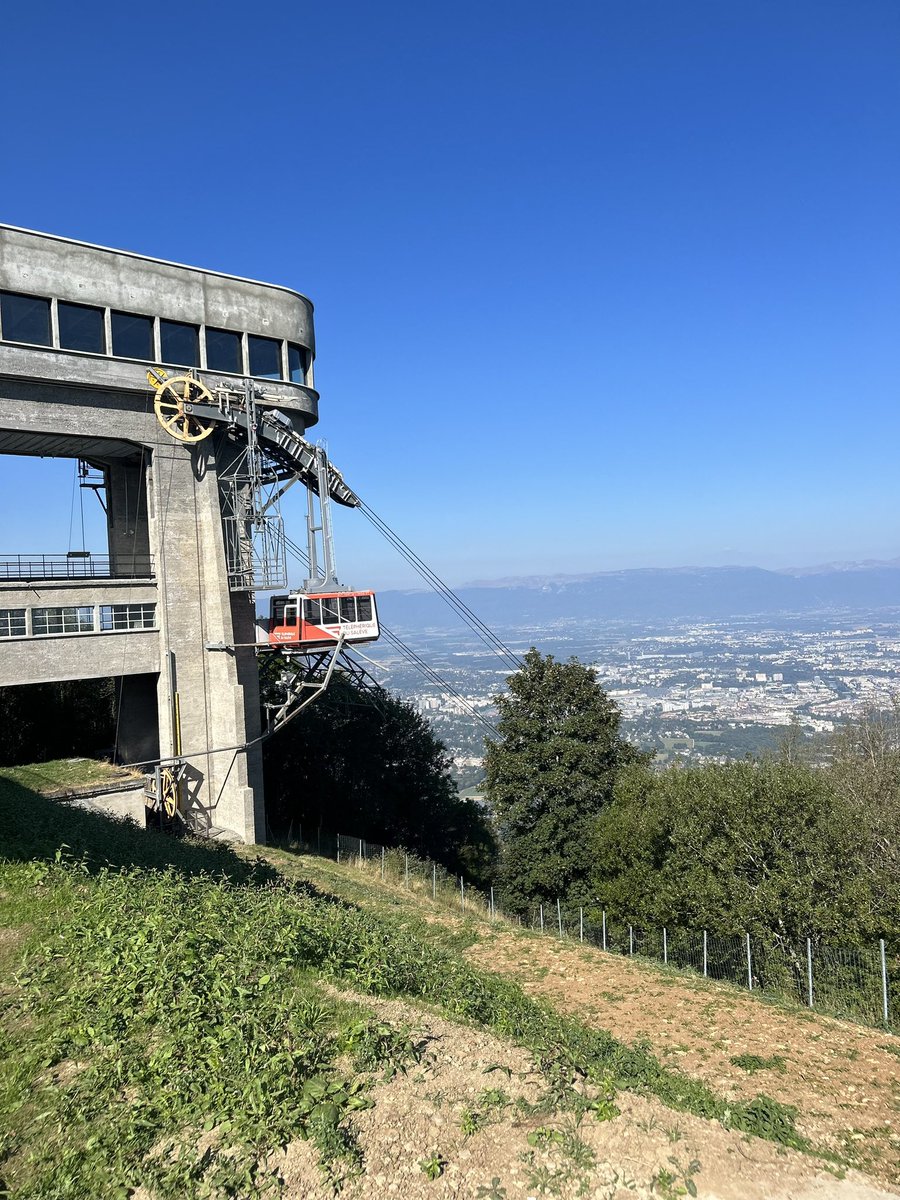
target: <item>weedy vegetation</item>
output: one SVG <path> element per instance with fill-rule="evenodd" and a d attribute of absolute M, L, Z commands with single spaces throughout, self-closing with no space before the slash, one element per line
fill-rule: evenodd
<path fill-rule="evenodd" d="M 784 1074 L 787 1066 L 785 1057 L 777 1054 L 767 1058 L 752 1054 L 744 1054 L 731 1057 L 730 1062 L 745 1071 L 752 1074 L 762 1070 L 769 1070 Z"/>
<path fill-rule="evenodd" d="M 0 782 L 0 927 L 16 932 L 1 948 L 0 1031 L 0 1192 L 31 1200 L 124 1197 L 141 1184 L 158 1200 L 195 1196 L 278 1196 L 277 1150 L 298 1138 L 309 1139 L 335 1188 L 363 1168 L 352 1117 L 372 1102 L 372 1083 L 420 1062 L 425 1049 L 406 1030 L 394 1028 L 334 996 L 323 981 L 378 996 L 424 1001 L 454 1019 L 488 1029 L 527 1048 L 545 1076 L 548 1110 L 573 1113 L 569 1158 L 588 1168 L 577 1142 L 577 1120 L 616 1116 L 615 1093 L 623 1088 L 658 1097 L 667 1105 L 791 1147 L 805 1148 L 791 1109 L 763 1095 L 747 1102 L 725 1102 L 704 1084 L 663 1066 L 645 1047 L 627 1047 L 606 1032 L 587 1028 L 526 995 L 511 980 L 472 968 L 447 947 L 427 943 L 392 918 L 366 912 L 217 845 L 178 842 L 45 801 L 17 784 Z M 471 1136 L 509 1102 L 501 1088 L 489 1087 L 466 1118 Z M 505 1189 L 495 1178 L 477 1194 L 499 1198 Z M 428 1171 L 444 1163 L 434 1152 Z"/>

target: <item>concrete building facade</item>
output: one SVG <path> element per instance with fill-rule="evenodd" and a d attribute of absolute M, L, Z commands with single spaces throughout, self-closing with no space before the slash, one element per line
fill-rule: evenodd
<path fill-rule="evenodd" d="M 318 397 L 313 384 L 313 312 L 310 300 L 288 289 L 0 225 L 0 453 L 80 458 L 104 474 L 109 550 L 100 572 L 34 555 L 0 570 L 0 686 L 111 676 L 122 680 L 117 756 L 129 763 L 176 757 L 179 747 L 186 765 L 182 801 L 183 816 L 196 831 L 253 842 L 265 838 L 253 593 L 230 587 L 223 530 L 221 477 L 241 450 L 224 427 L 192 446 L 175 440 L 157 421 L 146 371 L 155 364 L 175 376 L 193 368 L 210 388 L 260 381 L 268 404 L 301 433 L 318 420 Z"/>

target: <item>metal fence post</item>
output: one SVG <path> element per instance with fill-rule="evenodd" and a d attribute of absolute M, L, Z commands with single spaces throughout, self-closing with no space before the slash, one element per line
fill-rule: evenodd
<path fill-rule="evenodd" d="M 381 878 L 383 882 L 385 878 L 385 849 L 383 846 L 381 849 Z"/>
<path fill-rule="evenodd" d="M 707 930 L 703 929 L 703 974 L 706 978 L 708 974 L 708 964 L 707 941 Z"/>
<path fill-rule="evenodd" d="M 665 927 L 663 927 L 663 956 L 664 964 L 668 965 L 667 964 L 668 960 L 667 949 L 667 931 Z"/>
<path fill-rule="evenodd" d="M 750 936 L 748 932 L 746 935 L 746 950 L 747 962 L 748 984 L 749 991 L 753 989 L 752 966 Z"/>
<path fill-rule="evenodd" d="M 604 909 L 602 912 L 602 948 L 605 952 L 607 949 L 607 930 L 606 913 Z"/>
<path fill-rule="evenodd" d="M 889 1016 L 888 983 L 885 947 L 885 941 L 882 937 L 880 940 L 880 949 L 882 980 L 882 992 L 883 1014 L 885 1026 L 889 1027 Z"/>
<path fill-rule="evenodd" d="M 629 924 L 629 955 L 633 955 L 634 946 L 633 933 L 633 926 Z"/>
<path fill-rule="evenodd" d="M 812 952 L 811 950 L 811 940 L 808 936 L 807 941 L 807 960 L 808 1004 L 811 1009 L 814 1005 L 813 978 Z"/>
<path fill-rule="evenodd" d="M 543 904 L 541 903 L 539 907 L 540 932 L 543 933 L 544 931 L 544 923 Z"/>
<path fill-rule="evenodd" d="M 490 916 L 493 921 L 495 914 L 494 889 L 493 885 L 490 888 Z"/>
<path fill-rule="evenodd" d="M 558 897 L 557 901 L 558 921 L 559 935 L 561 939 L 563 935 L 563 928 L 561 912 L 561 907 L 560 900 Z"/>
<path fill-rule="evenodd" d="M 462 909 L 465 910 L 465 900 L 464 881 L 462 876 L 460 876 L 460 882 L 461 904 Z"/>
<path fill-rule="evenodd" d="M 338 833 L 336 836 L 336 861 L 340 864 L 340 836 Z"/>
<path fill-rule="evenodd" d="M 433 863 L 433 868 L 432 872 L 433 878 L 433 899 L 436 899 L 436 863 Z"/>
<path fill-rule="evenodd" d="M 363 839 L 359 838 L 359 857 L 365 861 L 365 856 L 363 846 Z"/>
<path fill-rule="evenodd" d="M 579 940 L 583 942 L 584 938 L 583 915 L 583 907 L 580 906 L 579 911 Z"/>
<path fill-rule="evenodd" d="M 409 861 L 408 854 L 405 854 L 405 886 L 408 890 L 409 884 Z"/>

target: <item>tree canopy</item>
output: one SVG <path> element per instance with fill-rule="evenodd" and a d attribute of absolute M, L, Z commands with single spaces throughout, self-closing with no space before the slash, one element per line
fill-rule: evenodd
<path fill-rule="evenodd" d="M 563 899 L 582 904 L 589 896 L 592 852 L 591 835 L 594 820 L 611 799 L 616 778 L 624 766 L 644 758 L 620 734 L 620 712 L 597 680 L 594 670 L 573 659 L 563 663 L 532 648 L 526 655 L 522 669 L 508 679 L 508 692 L 497 698 L 499 740 L 486 742 L 486 793 L 501 840 L 501 882 L 504 906 L 522 912 L 534 901 Z"/>
<path fill-rule="evenodd" d="M 612 803 L 599 815 L 594 832 L 593 890 L 597 904 L 619 920 L 649 927 L 682 926 L 724 934 L 751 933 L 804 957 L 807 936 L 816 944 L 871 944 L 880 936 L 900 950 L 900 835 L 900 703 L 886 710 L 871 707 L 817 748 L 824 765 L 814 765 L 794 729 L 782 747 L 781 756 L 653 771 L 646 767 L 632 767 L 618 779 Z"/>
<path fill-rule="evenodd" d="M 853 832 L 846 819 L 846 809 L 821 770 L 789 762 L 744 761 L 656 771 L 633 767 L 618 781 L 613 801 L 597 820 L 594 838 L 593 890 L 598 904 L 620 918 L 647 927 L 680 926 L 725 934 L 764 933 L 787 949 L 802 953 L 806 937 L 847 940 L 850 929 L 859 926 L 860 893 L 845 873 L 853 857 Z"/>
<path fill-rule="evenodd" d="M 393 846 L 404 846 L 483 883 L 496 855 L 494 841 L 486 816 L 476 802 L 460 797 L 449 773 L 451 759 L 427 721 L 408 703 L 384 691 L 363 692 L 350 680 L 337 676 L 325 694 L 265 744 L 264 761 L 268 821 L 276 833 L 285 834 L 290 828 L 310 839 L 316 828 L 354 835 Z"/>

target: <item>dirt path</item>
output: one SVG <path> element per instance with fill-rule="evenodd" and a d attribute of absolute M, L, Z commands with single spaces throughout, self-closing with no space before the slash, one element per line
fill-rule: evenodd
<path fill-rule="evenodd" d="M 596 1200 L 647 1200 L 688 1195 L 684 1181 L 691 1179 L 699 1198 L 726 1200 L 889 1200 L 890 1195 L 852 1172 L 841 1180 L 812 1158 L 687 1115 L 674 1113 L 659 1102 L 622 1094 L 617 1099 L 621 1114 L 605 1122 L 588 1115 L 577 1129 L 568 1114 L 536 1115 L 516 1107 L 516 1101 L 538 1102 L 544 1085 L 529 1055 L 487 1033 L 458 1025 L 408 1003 L 345 993 L 344 997 L 376 1012 L 380 1020 L 411 1027 L 415 1034 L 428 1038 L 428 1053 L 415 1068 L 373 1088 L 374 1107 L 357 1115 L 353 1122 L 365 1163 L 363 1176 L 348 1183 L 341 1193 L 345 1200 L 362 1200 L 497 1197 L 503 1200 L 526 1200 L 548 1194 L 569 1200 L 581 1195 Z M 311 1142 L 295 1142 L 267 1165 L 278 1170 L 286 1184 L 286 1200 L 331 1200 L 333 1193 L 322 1179 Z M 466 1136 L 462 1129 L 465 1111 L 484 1115 L 484 1124 Z M 422 1170 L 422 1161 L 437 1154 L 443 1172 L 432 1181 Z M 491 1108 L 484 1103 L 485 1089 L 502 1089 L 506 1103 Z M 534 1141 L 539 1129 L 557 1131 L 559 1138 Z"/>
<path fill-rule="evenodd" d="M 763 1092 L 798 1108 L 797 1127 L 816 1144 L 830 1147 L 881 1179 L 900 1184 L 900 1040 L 878 1031 L 805 1012 L 782 1008 L 734 989 L 572 943 L 496 930 L 487 932 L 467 953 L 469 960 L 489 970 L 514 976 L 527 992 L 547 998 L 555 1007 L 573 1014 L 627 1042 L 645 1039 L 661 1060 L 707 1082 L 727 1098 L 747 1098 Z M 782 1060 L 773 1067 L 749 1072 L 731 1061 L 742 1054 Z"/>

